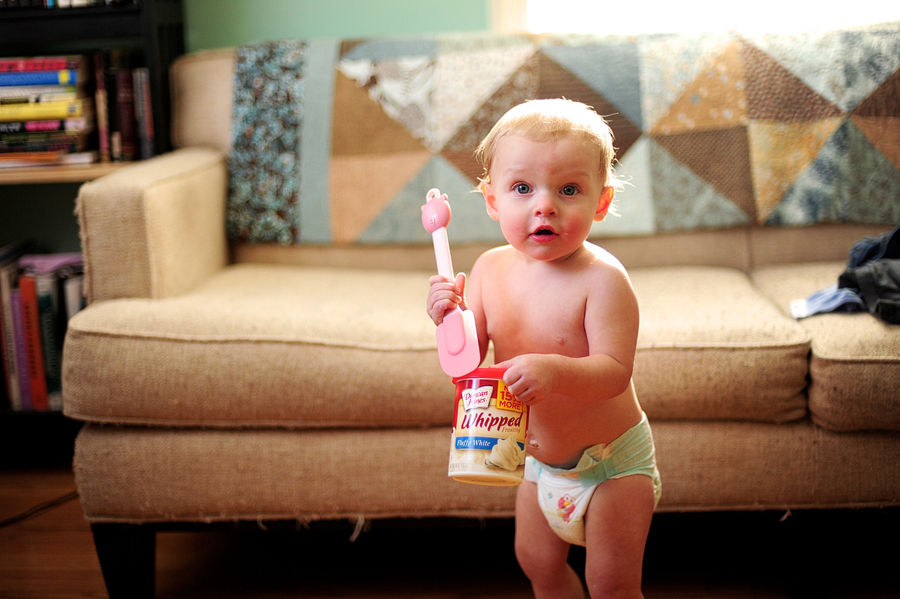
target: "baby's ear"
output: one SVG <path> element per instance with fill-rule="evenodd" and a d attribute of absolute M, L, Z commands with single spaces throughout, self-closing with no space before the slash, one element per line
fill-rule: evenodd
<path fill-rule="evenodd" d="M 594 217 L 594 221 L 597 222 L 604 220 L 608 213 L 614 197 L 614 188 L 611 186 L 605 186 L 598 201 L 598 206 Z"/>
<path fill-rule="evenodd" d="M 488 182 L 482 182 L 480 189 L 484 197 L 486 204 L 486 209 L 489 216 L 495 221 L 499 221 L 499 213 L 497 209 L 496 198 L 493 192 L 492 185 Z"/>

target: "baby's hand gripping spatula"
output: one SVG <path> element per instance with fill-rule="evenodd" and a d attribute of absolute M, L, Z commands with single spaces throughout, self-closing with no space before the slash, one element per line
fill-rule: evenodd
<path fill-rule="evenodd" d="M 457 306 L 445 315 L 441 324 L 437 326 L 436 336 L 441 368 L 448 376 L 458 377 L 468 374 L 479 367 L 481 360 L 480 351 L 474 315 L 470 310 L 463 310 Z M 426 203 L 422 207 L 422 222 L 426 230 L 432 234 L 438 273 L 452 282 L 455 278 L 451 260 L 447 230 L 451 215 L 450 207 L 446 194 L 441 194 L 438 189 L 431 189 L 426 195 Z"/>

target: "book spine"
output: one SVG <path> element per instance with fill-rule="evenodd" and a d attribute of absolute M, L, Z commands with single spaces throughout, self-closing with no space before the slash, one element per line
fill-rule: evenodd
<path fill-rule="evenodd" d="M 8 86 L 0 87 L 0 99 L 5 101 L 10 100 L 17 100 L 38 101 L 42 98 L 50 94 L 67 93 L 76 93 L 78 88 L 74 86 L 48 85 L 30 85 L 28 86 Z"/>
<path fill-rule="evenodd" d="M 84 295 L 84 274 L 75 274 L 66 278 L 63 285 L 66 316 L 66 320 L 70 319 L 86 306 L 86 299 Z"/>
<path fill-rule="evenodd" d="M 31 386 L 25 338 L 21 296 L 20 288 L 11 289 L 10 297 L 12 312 L 12 320 L 18 383 L 21 401 L 21 409 L 28 410 L 32 409 L 31 396 Z"/>
<path fill-rule="evenodd" d="M 21 299 L 23 326 L 24 347 L 29 375 L 31 399 L 31 407 L 35 410 L 48 410 L 48 396 L 41 331 L 37 292 L 35 277 L 31 275 L 23 274 L 19 280 Z"/>
<path fill-rule="evenodd" d="M 86 111 L 85 103 L 87 99 L 72 100 L 37 103 L 14 104 L 0 105 L 0 121 L 6 122 L 15 121 L 67 119 L 81 117 Z"/>
<path fill-rule="evenodd" d="M 19 86 L 42 85 L 76 85 L 81 83 L 78 70 L 72 69 L 65 69 L 57 71 L 38 71 L 12 72 L 0 73 L 0 86 Z"/>
<path fill-rule="evenodd" d="M 110 148 L 109 114 L 108 109 L 108 96 L 106 60 L 104 52 L 96 52 L 93 57 L 93 61 L 95 85 L 95 110 L 99 152 L 101 162 L 109 162 L 111 157 Z"/>
<path fill-rule="evenodd" d="M 2 389 L 0 389 L 0 395 L 7 404 L 10 409 L 18 409 L 21 407 L 14 404 L 12 397 L 10 397 L 7 379 L 8 375 L 7 354 L 5 350 L 6 326 L 1 308 L 0 310 L 0 367 L 2 367 L 2 371 L 0 371 L 0 379 L 2 379 Z"/>
<path fill-rule="evenodd" d="M 38 71 L 50 71 L 71 70 L 79 68 L 80 64 L 80 57 L 76 56 L 49 56 L 45 57 L 26 57 L 0 58 L 0 73 L 15 72 Z"/>
<path fill-rule="evenodd" d="M 68 131 L 72 132 L 76 131 L 85 132 L 93 129 L 93 124 L 87 117 L 79 117 L 70 119 L 41 120 L 35 121 L 22 121 L 0 122 L 0 134 L 38 132 L 61 131 Z"/>
<path fill-rule="evenodd" d="M 116 92 L 116 108 L 121 147 L 121 159 L 125 161 L 134 160 L 137 150 L 137 138 L 135 120 L 134 95 L 133 79 L 131 69 L 124 67 L 115 70 Z"/>
<path fill-rule="evenodd" d="M 17 152 L 60 151 L 73 152 L 84 150 L 87 142 L 86 135 L 79 132 L 58 131 L 41 132 L 14 134 L 0 134 L 0 153 Z"/>
<path fill-rule="evenodd" d="M 4 363 L 7 387 L 7 392 L 12 408 L 17 410 L 22 409 L 21 393 L 18 380 L 18 362 L 16 358 L 15 343 L 15 336 L 13 324 L 12 297 L 12 288 L 13 278 L 18 270 L 14 264 L 8 264 L 0 267 L 0 302 L 2 302 L 3 336 L 2 340 L 4 356 Z"/>
<path fill-rule="evenodd" d="M 52 410 L 61 410 L 61 358 L 62 346 L 65 329 L 65 311 L 60 308 L 60 279 L 53 275 L 38 275 L 36 279 L 36 287 L 37 299 L 40 322 L 41 338 L 48 399 L 48 408 Z"/>
<path fill-rule="evenodd" d="M 149 75 L 149 71 L 145 66 L 134 69 L 135 104 L 136 122 L 140 147 L 140 159 L 148 159 L 153 157 L 155 153 L 154 144 L 154 135 L 152 113 L 152 105 Z"/>

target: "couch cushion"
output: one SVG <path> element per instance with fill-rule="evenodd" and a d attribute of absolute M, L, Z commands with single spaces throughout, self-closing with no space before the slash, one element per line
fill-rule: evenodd
<path fill-rule="evenodd" d="M 74 472 L 85 517 L 91 522 L 295 520 L 302 522 L 323 519 L 364 519 L 443 516 L 482 517 L 511 517 L 514 512 L 516 487 L 490 487 L 455 482 L 447 476 L 450 427 L 368 430 L 289 431 L 281 430 L 210 430 L 86 425 L 75 444 Z M 805 421 L 778 425 L 769 423 L 653 421 L 652 425 L 663 486 L 658 512 L 805 508 L 874 507 L 899 504 L 900 480 L 887 465 L 900 461 L 900 437 L 892 433 L 836 434 Z"/>
<path fill-rule="evenodd" d="M 446 425 L 451 417 L 453 386 L 439 367 L 433 325 L 424 312 L 428 273 L 340 269 L 253 264 L 231 265 L 187 295 L 164 299 L 125 299 L 97 302 L 71 319 L 64 355 L 64 409 L 69 416 L 94 422 L 188 426 L 261 426 L 286 427 Z M 636 385 L 645 410 L 654 418 L 729 419 L 779 422 L 804 417 L 808 337 L 803 329 L 759 295 L 742 272 L 729 268 L 683 267 L 667 269 L 637 269 L 632 273 L 643 314 L 635 372 Z"/>
<path fill-rule="evenodd" d="M 812 337 L 810 368 L 809 407 L 812 418 L 819 425 L 837 431 L 872 430 L 900 430 L 900 326 L 886 324 L 867 313 L 852 314 L 821 314 L 804 319 L 798 322 Z M 765 267 L 752 274 L 753 282 L 787 314 L 791 300 L 804 298 L 835 283 L 846 265 L 841 262 Z"/>
<path fill-rule="evenodd" d="M 809 337 L 802 327 L 782 313 L 756 290 L 747 276 L 735 269 L 713 267 L 672 267 L 631 270 L 631 277 L 640 303 L 641 321 L 634 377 L 640 401 L 651 419 L 735 420 L 782 422 L 802 418 L 806 413 L 806 399 L 803 391 L 806 384 Z"/>
<path fill-rule="evenodd" d="M 425 311 L 429 274 L 244 264 L 227 267 L 188 294 L 169 299 L 123 299 L 94 303 L 71 320 L 64 350 L 64 409 L 69 416 L 96 422 L 216 426 L 243 425 L 297 427 L 448 424 L 452 416 L 454 388 L 449 378 L 440 370 L 433 325 Z"/>

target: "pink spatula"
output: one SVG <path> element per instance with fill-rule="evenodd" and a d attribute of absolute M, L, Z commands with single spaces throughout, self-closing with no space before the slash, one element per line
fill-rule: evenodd
<path fill-rule="evenodd" d="M 473 371 L 480 365 L 481 357 L 474 315 L 471 311 L 456 307 L 445 315 L 441 324 L 437 326 L 436 336 L 441 368 L 450 377 L 460 377 Z M 450 206 L 446 194 L 441 194 L 438 189 L 431 189 L 426 195 L 426 203 L 422 207 L 422 222 L 426 230 L 432 234 L 438 273 L 450 281 L 455 280 L 450 253 L 447 229 L 451 216 Z"/>

